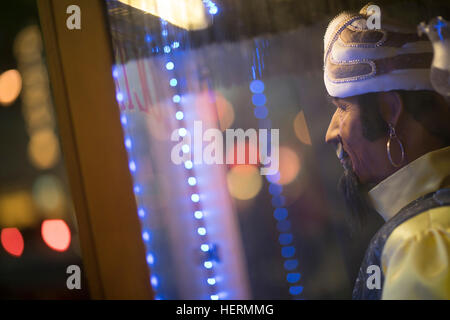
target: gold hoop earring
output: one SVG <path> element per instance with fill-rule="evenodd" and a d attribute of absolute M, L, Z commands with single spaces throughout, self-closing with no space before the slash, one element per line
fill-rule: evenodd
<path fill-rule="evenodd" d="M 393 167 L 400 167 L 403 163 L 405 159 L 405 153 L 404 148 L 399 138 L 398 138 L 396 134 L 395 129 L 391 123 L 388 123 L 389 129 L 389 138 L 387 142 L 387 152 L 388 158 Z M 391 141 L 393 140 L 397 141 L 401 151 L 401 159 L 399 163 L 395 163 L 392 158 L 391 153 Z"/>

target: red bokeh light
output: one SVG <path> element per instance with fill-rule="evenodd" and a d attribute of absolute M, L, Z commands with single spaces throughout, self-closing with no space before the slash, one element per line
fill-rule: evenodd
<path fill-rule="evenodd" d="M 24 248 L 24 241 L 22 235 L 18 229 L 16 228 L 6 228 L 1 231 L 1 241 L 2 245 L 7 252 L 13 256 L 18 257 L 22 255 Z"/>
<path fill-rule="evenodd" d="M 51 249 L 62 252 L 67 250 L 70 244 L 71 240 L 71 234 L 70 230 L 65 221 L 58 219 L 48 220 L 43 221 L 41 228 L 41 234 L 44 241 Z"/>

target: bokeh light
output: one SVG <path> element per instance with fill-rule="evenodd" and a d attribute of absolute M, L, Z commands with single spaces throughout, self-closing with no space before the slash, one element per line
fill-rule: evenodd
<path fill-rule="evenodd" d="M 219 126 L 222 131 L 223 131 L 231 127 L 235 119 L 235 113 L 232 105 L 220 92 L 216 92 L 215 95 L 216 105 L 217 109 L 217 113 L 219 120 Z"/>
<path fill-rule="evenodd" d="M 310 145 L 312 144 L 310 135 L 306 121 L 303 110 L 296 115 L 296 116 L 294 120 L 293 125 L 296 137 L 300 140 L 303 144 Z"/>
<path fill-rule="evenodd" d="M 59 215 L 62 211 L 64 209 L 65 199 L 62 185 L 58 177 L 53 175 L 47 174 L 41 176 L 37 178 L 33 185 L 32 194 L 34 202 L 39 209 L 48 217 L 54 217 L 54 215 Z"/>
<path fill-rule="evenodd" d="M 32 226 L 38 222 L 38 217 L 35 213 L 35 206 L 31 194 L 28 190 L 20 189 L 18 190 L 13 190 L 0 194 L 0 226 L 9 227 L 26 228 Z"/>
<path fill-rule="evenodd" d="M 6 252 L 7 252 L 11 255 L 16 257 L 20 257 L 22 255 L 24 248 L 24 241 L 22 235 L 18 229 L 16 228 L 6 228 L 1 231 L 1 237 L 0 235 L 2 245 Z"/>
<path fill-rule="evenodd" d="M 54 132 L 51 128 L 47 128 L 38 131 L 34 133 L 30 138 L 28 146 L 28 154 L 31 162 L 36 168 L 41 169 L 48 169 L 54 167 L 59 160 L 60 153 L 59 152 L 59 143 L 57 138 Z"/>
<path fill-rule="evenodd" d="M 231 196 L 239 200 L 248 200 L 254 198 L 260 191 L 262 187 L 263 183 L 258 167 L 250 165 L 237 165 L 230 170 L 227 175 L 227 183 L 229 191 Z"/>
<path fill-rule="evenodd" d="M 0 76 L 0 105 L 7 106 L 11 104 L 16 100 L 20 93 L 22 88 L 22 78 L 20 74 L 17 70 L 12 69 L 4 72 Z"/>
<path fill-rule="evenodd" d="M 261 93 L 263 93 L 265 88 L 264 82 L 260 80 L 253 80 L 250 84 L 250 86 L 249 86 L 252 93 L 256 94 Z"/>
<path fill-rule="evenodd" d="M 50 248 L 56 251 L 62 252 L 67 250 L 70 244 L 71 240 L 71 234 L 70 230 L 65 221 L 58 219 L 48 220 L 43 221 L 41 228 L 41 234 L 44 241 Z"/>
<path fill-rule="evenodd" d="M 285 185 L 291 183 L 295 179 L 299 172 L 301 167 L 300 163 L 300 159 L 296 152 L 290 148 L 285 146 L 281 146 L 279 150 L 279 166 L 280 178 L 278 181 L 279 184 Z"/>

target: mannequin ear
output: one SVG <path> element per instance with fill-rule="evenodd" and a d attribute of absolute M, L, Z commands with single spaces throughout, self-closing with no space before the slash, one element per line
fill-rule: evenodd
<path fill-rule="evenodd" d="M 380 113 L 382 117 L 386 123 L 391 123 L 395 127 L 397 124 L 400 117 L 403 112 L 404 108 L 403 101 L 398 93 L 394 91 L 388 92 L 380 92 L 378 96 L 379 102 Z"/>

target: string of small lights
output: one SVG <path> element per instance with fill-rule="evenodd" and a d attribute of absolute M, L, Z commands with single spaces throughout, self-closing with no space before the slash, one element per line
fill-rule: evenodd
<path fill-rule="evenodd" d="M 219 297 L 213 287 L 217 284 L 214 267 L 214 261 L 209 260 L 208 255 L 210 248 L 207 227 L 205 219 L 205 214 L 202 206 L 201 195 L 198 187 L 195 166 L 191 160 L 184 160 L 185 175 L 185 182 L 189 187 L 190 200 L 192 203 L 192 212 L 195 223 L 196 232 L 200 244 L 199 251 L 204 257 L 202 261 L 205 273 L 205 282 L 209 287 L 209 299 L 217 300 Z M 170 75 L 169 86 L 173 89 L 174 93 L 172 101 L 175 106 L 175 119 L 179 122 L 178 133 L 180 137 L 184 137 L 187 133 L 185 118 L 185 114 L 186 110 L 183 109 L 182 97 L 176 75 L 176 67 L 171 55 L 171 51 L 168 45 L 164 45 L 164 50 L 167 60 L 165 67 L 167 71 Z M 181 149 L 183 153 L 188 154 L 190 151 L 190 145 L 184 144 Z M 166 25 L 162 20 L 163 32 L 166 30 Z"/>
<path fill-rule="evenodd" d="M 185 175 L 185 180 L 190 191 L 190 200 L 192 204 L 192 215 L 198 238 L 201 261 L 205 276 L 205 283 L 208 287 L 208 299 L 215 300 L 219 300 L 221 296 L 216 287 L 217 283 L 217 279 L 214 266 L 217 260 L 215 246 L 210 244 L 204 211 L 202 207 L 201 196 L 197 183 L 197 179 L 194 163 L 190 160 L 184 161 Z M 152 46 L 152 52 L 163 52 L 166 59 L 163 70 L 169 74 L 169 81 L 168 85 L 173 94 L 171 99 L 175 110 L 174 116 L 179 124 L 178 131 L 179 137 L 184 137 L 187 133 L 185 118 L 185 112 L 188 110 L 183 110 L 182 98 L 180 81 L 177 77 L 176 61 L 173 52 L 181 46 L 179 41 L 169 41 L 169 27 L 167 21 L 160 19 L 161 27 L 161 33 L 163 41 L 161 48 Z M 151 232 L 145 228 L 142 232 L 142 238 L 146 246 L 146 257 L 148 265 L 152 268 L 152 273 L 150 281 L 157 300 L 164 299 L 158 292 L 160 279 L 155 267 L 156 258 L 150 242 L 151 238 Z M 133 142 L 128 131 L 128 120 L 126 115 L 122 114 L 120 119 L 124 132 L 126 133 L 125 144 L 129 157 L 129 170 L 134 177 L 138 170 L 138 165 L 133 155 Z M 203 2 L 210 15 L 214 15 L 218 13 L 218 9 L 213 1 L 203 0 Z M 145 225 L 144 221 L 147 215 L 147 210 L 141 204 L 138 207 L 138 215 L 141 220 L 141 225 Z M 117 91 L 116 96 L 117 101 L 121 104 L 127 99 L 122 92 Z M 139 196 L 142 190 L 140 186 L 136 184 L 134 187 L 134 193 L 139 204 Z M 117 81 L 119 77 L 119 69 L 113 68 L 113 77 L 116 82 L 116 88 L 119 88 Z M 190 146 L 186 144 L 182 146 L 182 152 L 186 154 L 190 152 Z M 151 35 L 147 34 L 144 39 L 147 44 L 152 43 L 153 39 Z"/>
<path fill-rule="evenodd" d="M 129 120 L 126 114 L 121 114 L 120 120 L 125 136 L 124 144 L 127 151 L 129 160 L 128 165 L 130 172 L 133 177 L 133 181 L 136 181 L 136 174 L 138 171 L 138 165 L 135 158 L 134 143 L 129 125 Z M 146 260 L 149 266 L 153 266 L 155 263 L 155 254 L 150 242 L 152 234 L 147 228 L 143 228 L 142 233 L 142 238 L 145 244 L 146 250 Z M 119 68 L 115 66 L 112 73 L 116 86 L 116 99 L 121 107 L 129 98 L 123 92 L 119 91 L 120 89 L 118 82 L 121 75 L 126 76 L 125 68 L 121 73 Z M 141 222 L 141 226 L 145 225 L 144 221 L 147 217 L 149 211 L 144 206 L 142 201 L 139 199 L 142 192 L 142 188 L 139 184 L 135 183 L 133 189 L 138 205 L 138 215 Z M 152 269 L 152 275 L 150 281 L 154 291 L 156 294 L 159 283 L 159 279 L 156 273 Z M 160 298 L 157 294 L 154 298 L 158 299 Z"/>
<path fill-rule="evenodd" d="M 289 285 L 289 292 L 294 298 L 301 294 L 304 287 L 298 284 L 301 275 L 298 271 L 298 260 L 296 257 L 296 249 L 293 243 L 294 238 L 291 229 L 291 223 L 288 215 L 288 211 L 285 205 L 285 198 L 282 194 L 283 188 L 281 184 L 277 183 L 281 177 L 278 171 L 275 175 L 267 175 L 266 178 L 269 183 L 269 192 L 272 196 L 272 204 L 274 208 L 274 217 L 277 221 L 277 229 L 279 233 L 278 241 L 281 246 L 281 254 L 284 259 L 284 268 L 287 272 L 286 279 Z M 251 69 L 251 81 L 249 87 L 252 94 L 252 103 L 255 107 L 253 111 L 255 116 L 258 120 L 260 129 L 266 129 L 270 130 L 271 126 L 268 116 L 268 110 L 266 106 L 267 100 L 265 93 L 265 83 L 261 80 L 264 67 L 264 48 L 268 46 L 268 41 L 264 40 L 255 40 L 255 50 L 252 57 L 253 63 Z M 268 139 L 271 139 L 269 134 Z"/>

